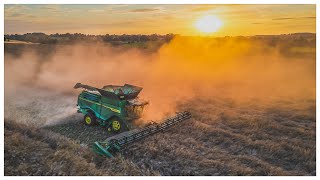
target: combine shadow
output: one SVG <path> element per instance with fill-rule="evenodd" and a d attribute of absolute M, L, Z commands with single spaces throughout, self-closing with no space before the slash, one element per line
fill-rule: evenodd
<path fill-rule="evenodd" d="M 113 133 L 108 132 L 107 129 L 98 125 L 92 126 L 88 126 L 84 124 L 83 120 L 83 116 L 79 116 L 75 114 L 76 115 L 71 115 L 65 118 L 61 119 L 60 123 L 52 125 L 48 125 L 44 127 L 43 128 L 60 134 L 68 138 L 78 141 L 79 143 L 86 144 L 90 144 L 96 141 L 102 141 L 109 137 L 113 135 Z"/>

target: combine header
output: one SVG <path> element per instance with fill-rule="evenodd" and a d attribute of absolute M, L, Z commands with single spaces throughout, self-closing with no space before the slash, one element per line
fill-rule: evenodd
<path fill-rule="evenodd" d="M 185 111 L 186 112 L 179 113 L 175 116 L 166 120 L 162 123 L 158 124 L 159 123 L 154 123 L 144 128 L 121 133 L 121 134 L 116 135 L 109 138 L 102 142 L 95 142 L 93 147 L 93 151 L 100 155 L 101 155 L 112 158 L 116 152 L 121 152 L 125 146 L 129 144 L 142 139 L 151 135 L 159 132 L 163 132 L 167 130 L 174 125 L 184 120 L 188 119 L 192 116 L 189 112 Z"/>

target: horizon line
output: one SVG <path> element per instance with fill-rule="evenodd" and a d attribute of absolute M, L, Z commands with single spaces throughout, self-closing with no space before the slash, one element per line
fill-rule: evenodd
<path fill-rule="evenodd" d="M 88 34 L 75 32 L 73 33 L 68 32 L 66 33 L 51 33 L 49 34 L 41 32 L 26 32 L 28 33 L 23 33 L 19 34 L 15 33 L 16 34 L 9 34 L 11 33 L 4 34 L 4 36 L 11 35 L 21 35 L 32 34 L 36 34 L 36 33 L 48 35 L 48 36 L 58 34 L 63 34 L 61 35 L 68 34 L 72 35 L 76 34 L 80 34 L 88 36 L 88 35 L 95 36 L 99 36 L 114 35 L 118 36 L 127 35 L 131 35 L 129 36 L 136 35 L 148 35 L 146 36 L 155 35 L 161 36 L 170 35 L 178 36 L 191 37 L 240 37 L 259 36 L 268 36 L 279 35 L 283 35 L 302 34 L 315 34 L 316 36 L 316 32 L 298 32 L 290 33 L 272 34 L 263 34 L 245 35 L 226 35 L 222 36 L 212 35 L 185 35 L 172 33 L 160 34 L 156 33 L 144 34 L 124 34 L 126 33 L 120 34 L 108 34 L 110 33 L 102 34 Z"/>

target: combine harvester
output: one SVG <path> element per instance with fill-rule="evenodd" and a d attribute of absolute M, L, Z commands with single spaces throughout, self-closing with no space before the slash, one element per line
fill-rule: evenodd
<path fill-rule="evenodd" d="M 142 88 L 135 86 L 127 84 L 123 86 L 119 86 L 107 85 L 100 89 L 100 88 L 93 87 L 88 85 L 84 85 L 78 82 L 74 87 L 75 89 L 82 88 L 86 89 L 79 94 L 77 104 L 78 108 L 78 112 L 84 114 L 84 123 L 91 126 L 94 125 L 99 124 L 104 127 L 107 127 L 108 131 L 112 131 L 117 133 L 129 130 L 127 121 L 129 121 L 141 117 L 143 109 L 149 103 L 146 101 L 140 100 L 137 95 L 141 92 Z"/>
<path fill-rule="evenodd" d="M 140 129 L 129 130 L 128 121 L 130 121 L 141 117 L 143 109 L 149 102 L 141 100 L 137 97 L 143 88 L 127 84 L 120 86 L 107 85 L 102 88 L 98 88 L 78 83 L 74 87 L 75 89 L 82 88 L 86 89 L 79 94 L 77 104 L 78 108 L 78 112 L 84 114 L 84 123 L 87 125 L 92 125 L 99 124 L 100 126 L 107 127 L 108 130 L 118 134 L 109 138 L 102 142 L 95 142 L 93 148 L 95 153 L 108 157 L 113 157 L 116 152 L 121 152 L 126 145 L 142 139 L 156 133 L 165 131 L 174 125 L 182 121 L 190 118 L 191 114 L 188 112 L 180 112 L 175 116 L 167 119 L 160 124 L 153 122 L 152 124 Z"/>

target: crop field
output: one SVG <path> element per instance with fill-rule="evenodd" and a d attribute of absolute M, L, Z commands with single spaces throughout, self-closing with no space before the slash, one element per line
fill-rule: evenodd
<path fill-rule="evenodd" d="M 316 111 L 315 88 L 315 50 L 309 46 L 295 46 L 286 52 L 277 51 L 281 41 L 277 46 L 264 49 L 253 49 L 242 41 L 236 43 L 239 49 L 235 49 L 231 42 L 226 43 L 213 41 L 205 44 L 210 54 L 205 54 L 196 43 L 202 42 L 175 39 L 168 44 L 164 44 L 156 50 L 140 49 L 125 47 L 86 48 L 85 53 L 80 45 L 75 48 L 70 45 L 60 48 L 60 45 L 26 44 L 5 44 L 5 80 L 4 161 L 5 175 L 167 175 L 214 175 L 218 176 L 235 175 L 303 175 L 312 176 L 316 175 Z M 79 91 L 72 88 L 77 81 L 98 86 L 129 83 L 140 85 L 144 88 L 141 95 L 150 101 L 150 107 L 137 125 L 142 126 L 151 120 L 160 121 L 180 111 L 189 111 L 193 117 L 164 132 L 156 134 L 129 145 L 114 158 L 110 159 L 96 155 L 91 150 L 92 142 L 101 141 L 113 135 L 101 126 L 85 126 L 83 120 L 83 114 L 77 113 L 76 104 Z M 214 59 L 225 60 L 212 62 L 206 59 Z M 228 52 L 228 55 L 212 54 Z M 203 56 L 194 56 L 200 51 Z M 189 48 L 189 52 L 184 51 Z"/>

